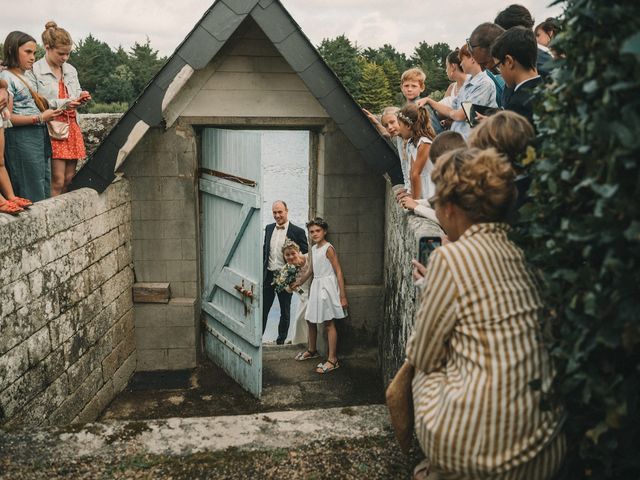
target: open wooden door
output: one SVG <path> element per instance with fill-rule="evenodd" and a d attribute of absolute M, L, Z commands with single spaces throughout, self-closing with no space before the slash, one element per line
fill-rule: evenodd
<path fill-rule="evenodd" d="M 262 258 L 262 233 L 260 213 L 261 201 L 261 134 L 257 132 L 210 128 L 202 132 L 202 166 L 200 170 L 199 187 L 201 194 L 201 235 L 203 287 L 201 303 L 205 352 L 212 361 L 222 368 L 245 389 L 260 398 L 262 386 L 262 322 L 261 318 L 263 267 Z"/>

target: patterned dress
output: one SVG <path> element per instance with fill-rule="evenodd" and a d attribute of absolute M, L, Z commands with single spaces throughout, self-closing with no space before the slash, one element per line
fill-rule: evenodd
<path fill-rule="evenodd" d="M 86 158 L 86 152 L 81 130 L 77 122 L 77 113 L 75 109 L 64 110 L 62 114 L 54 118 L 55 120 L 64 121 L 69 123 L 69 135 L 67 139 L 61 140 L 51 139 L 52 153 L 52 159 L 73 160 L 78 160 Z M 69 98 L 67 89 L 62 78 L 59 82 L 58 98 L 63 99 Z"/>
<path fill-rule="evenodd" d="M 415 368 L 413 391 L 416 434 L 433 470 L 444 479 L 523 479 L 541 480 L 551 478 L 562 463 L 565 445 L 561 429 L 563 416 L 560 408 L 542 410 L 541 401 L 551 387 L 553 372 L 549 357 L 541 339 L 540 319 L 542 303 L 536 281 L 525 263 L 523 253 L 507 238 L 507 225 L 495 223 L 474 224 L 455 242 L 437 249 L 430 255 L 420 309 L 417 314 L 414 330 L 407 344 L 407 359 Z"/>

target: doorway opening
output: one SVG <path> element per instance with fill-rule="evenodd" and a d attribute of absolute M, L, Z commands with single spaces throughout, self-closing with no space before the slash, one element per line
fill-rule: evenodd
<path fill-rule="evenodd" d="M 310 214 L 310 169 L 312 154 L 310 150 L 310 132 L 302 130 L 268 130 L 260 132 L 262 136 L 262 179 L 263 183 L 262 194 L 262 233 L 264 238 L 266 226 L 274 222 L 272 206 L 274 202 L 280 200 L 286 202 L 290 222 L 306 230 L 305 226 Z M 277 296 L 270 309 L 266 327 L 262 339 L 264 345 L 276 345 L 281 312 Z M 296 313 L 299 309 L 300 299 L 296 293 L 292 295 L 290 309 L 290 322 L 285 344 L 300 343 L 300 326 L 296 321 Z M 269 308 L 264 304 L 262 308 Z"/>

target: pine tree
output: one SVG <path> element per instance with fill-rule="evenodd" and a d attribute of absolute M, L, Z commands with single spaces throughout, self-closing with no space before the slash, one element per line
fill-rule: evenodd
<path fill-rule="evenodd" d="M 362 70 L 362 75 L 360 83 L 360 88 L 361 94 L 358 100 L 362 107 L 376 114 L 380 113 L 387 106 L 391 105 L 392 101 L 392 96 L 390 92 L 389 85 L 385 72 L 381 66 L 371 62 L 364 60 L 364 64 Z"/>
<path fill-rule="evenodd" d="M 127 65 L 133 74 L 133 78 L 132 82 L 135 96 L 139 95 L 147 84 L 158 71 L 165 62 L 166 58 L 158 56 L 158 50 L 154 50 L 150 44 L 150 40 L 147 38 L 144 44 L 136 42 L 131 49 Z"/>
<path fill-rule="evenodd" d="M 79 78 L 83 89 L 88 91 L 92 94 L 96 92 L 98 84 L 112 73 L 117 65 L 117 61 L 116 56 L 107 43 L 99 41 L 90 33 L 85 39 L 79 40 L 76 47 L 72 52 L 70 56 L 69 62 L 77 69 Z M 94 100 L 98 102 L 103 100 L 98 96 L 94 96 Z"/>
<path fill-rule="evenodd" d="M 359 61 L 359 52 L 357 46 L 353 45 L 349 39 L 343 34 L 333 39 L 324 39 L 318 48 L 319 52 L 327 63 L 333 70 L 349 92 L 355 98 L 359 98 L 360 94 L 360 80 L 362 74 Z"/>

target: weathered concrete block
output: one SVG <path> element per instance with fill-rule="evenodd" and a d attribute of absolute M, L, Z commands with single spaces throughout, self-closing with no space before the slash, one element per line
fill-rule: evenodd
<path fill-rule="evenodd" d="M 175 177 L 164 177 L 161 182 L 161 190 L 162 198 L 169 200 L 178 200 L 182 201 L 187 198 L 191 198 L 195 199 L 197 193 L 196 186 L 194 179 L 189 177 L 182 177 L 179 176 Z"/>
<path fill-rule="evenodd" d="M 167 327 L 166 333 L 169 335 L 166 344 L 168 348 L 178 348 L 195 347 L 196 333 L 194 326 L 180 326 L 176 327 Z"/>
<path fill-rule="evenodd" d="M 167 281 L 172 282 L 177 282 L 196 281 L 198 273 L 196 260 L 169 260 L 166 262 L 167 266 Z"/>
<path fill-rule="evenodd" d="M 39 426 L 48 423 L 48 418 L 64 400 L 68 393 L 67 377 L 64 374 L 59 377 L 41 393 L 36 396 L 29 402 L 16 412 L 6 424 L 7 427 L 21 426 Z"/>
<path fill-rule="evenodd" d="M 137 362 L 136 371 L 142 371 L 169 370 L 167 348 L 151 349 L 142 349 L 138 344 L 136 353 L 137 357 Z"/>
<path fill-rule="evenodd" d="M 161 304 L 136 304 L 134 307 L 134 316 L 136 329 L 146 328 L 149 327 L 154 328 L 166 326 L 167 314 L 168 310 L 167 305 Z"/>
<path fill-rule="evenodd" d="M 132 253 L 131 244 L 128 242 L 118 248 L 117 253 L 117 262 L 118 272 L 126 267 L 132 267 Z"/>
<path fill-rule="evenodd" d="M 180 239 L 161 239 L 155 239 L 141 240 L 141 257 L 134 256 L 135 260 L 182 260 L 181 243 Z"/>
<path fill-rule="evenodd" d="M 101 368 L 97 368 L 92 372 L 76 390 L 71 393 L 71 394 L 51 416 L 51 423 L 57 425 L 70 423 L 95 395 L 102 386 Z"/>
<path fill-rule="evenodd" d="M 123 292 L 132 288 L 133 282 L 133 273 L 130 268 L 125 268 L 102 285 L 101 290 L 103 305 L 109 304 Z"/>
<path fill-rule="evenodd" d="M 181 243 L 182 247 L 182 258 L 185 260 L 197 260 L 198 251 L 195 238 L 189 239 L 182 239 Z"/>
<path fill-rule="evenodd" d="M 115 394 L 112 381 L 110 378 L 87 404 L 74 420 L 78 423 L 86 423 L 95 421 L 114 398 Z"/>
<path fill-rule="evenodd" d="M 141 350 L 157 349 L 162 348 L 168 348 L 170 340 L 168 327 L 163 327 L 143 328 L 139 327 L 135 329 L 136 343 L 138 349 Z"/>
<path fill-rule="evenodd" d="M 132 177 L 131 181 L 132 185 L 132 201 L 147 200 L 164 200 L 162 186 L 164 177 L 146 177 L 138 176 L 136 177 Z"/>
<path fill-rule="evenodd" d="M 134 259 L 134 268 L 136 273 L 136 277 L 139 282 L 160 282 L 167 281 L 167 262 L 163 260 L 138 260 L 139 256 Z"/>
<path fill-rule="evenodd" d="M 195 348 L 172 348 L 167 350 L 167 369 L 172 370 L 177 370 L 195 368 L 196 366 L 196 352 Z"/>
<path fill-rule="evenodd" d="M 168 305 L 166 307 L 166 326 L 194 326 L 196 323 L 196 298 L 172 298 Z"/>
<path fill-rule="evenodd" d="M 162 238 L 168 238 L 195 239 L 197 227 L 195 216 L 188 213 L 182 218 L 162 221 Z"/>
<path fill-rule="evenodd" d="M 28 346 L 26 342 L 24 342 L 10 350 L 1 356 L 0 357 L 0 391 L 2 391 L 27 371 L 29 367 L 28 350 Z"/>
<path fill-rule="evenodd" d="M 32 367 L 45 358 L 51 351 L 51 343 L 49 333 L 49 329 L 46 327 L 43 328 L 34 333 L 26 342 L 28 350 L 29 364 Z"/>
<path fill-rule="evenodd" d="M 113 380 L 114 392 L 118 393 L 124 389 L 128 383 L 136 369 L 136 354 L 134 351 L 124 362 L 120 368 L 114 373 Z"/>

